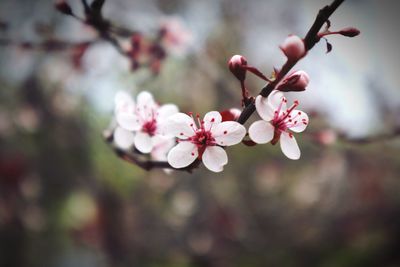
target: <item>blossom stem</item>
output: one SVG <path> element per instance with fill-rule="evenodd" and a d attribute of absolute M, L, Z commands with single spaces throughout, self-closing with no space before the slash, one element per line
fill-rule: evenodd
<path fill-rule="evenodd" d="M 198 167 L 201 161 L 197 160 L 190 165 L 184 168 L 175 168 L 170 165 L 167 161 L 157 161 L 145 159 L 141 158 L 141 156 L 137 154 L 128 152 L 128 151 L 121 149 L 117 147 L 113 146 L 114 151 L 117 156 L 126 161 L 139 167 L 144 170 L 149 171 L 153 169 L 170 169 L 178 171 L 185 171 L 191 173 L 194 169 Z M 113 131 L 107 131 L 102 134 L 104 139 L 107 143 L 112 144 L 113 140 Z"/>
<path fill-rule="evenodd" d="M 320 10 L 314 22 L 304 38 L 304 42 L 306 50 L 307 51 L 311 50 L 315 44 L 319 42 L 320 38 L 318 35 L 319 32 L 325 23 L 329 18 L 335 11 L 345 0 L 334 0 L 331 4 L 326 6 Z M 276 78 L 273 82 L 267 83 L 262 89 L 259 94 L 266 97 L 271 93 L 275 87 L 283 78 L 296 64 L 301 58 L 293 61 L 290 60 L 286 61 L 282 68 L 279 72 Z M 253 101 L 245 107 L 237 121 L 242 124 L 244 124 L 256 110 L 254 101 Z"/>

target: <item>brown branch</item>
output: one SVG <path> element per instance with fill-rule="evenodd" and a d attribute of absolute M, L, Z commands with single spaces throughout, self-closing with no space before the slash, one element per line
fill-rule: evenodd
<path fill-rule="evenodd" d="M 96 42 L 96 40 L 93 40 L 77 42 L 76 43 L 57 39 L 49 39 L 39 43 L 35 43 L 28 41 L 21 41 L 13 40 L 5 38 L 0 38 L 0 46 L 15 46 L 20 47 L 23 49 L 41 50 L 48 51 L 63 51 L 67 50 L 72 49 L 80 45 L 85 44 L 90 45 Z"/>
<path fill-rule="evenodd" d="M 143 159 L 142 155 L 138 154 L 134 152 L 130 152 L 119 148 L 115 146 L 112 146 L 114 153 L 120 158 L 132 164 L 134 164 L 144 170 L 149 171 L 156 168 L 163 169 L 169 169 L 177 171 L 185 171 L 191 173 L 196 168 L 200 165 L 201 161 L 196 160 L 190 165 L 184 168 L 175 168 L 170 165 L 167 161 L 156 161 L 147 159 Z M 113 141 L 113 130 L 107 130 L 103 132 L 103 137 L 105 141 L 111 145 Z"/>
<path fill-rule="evenodd" d="M 318 33 L 321 29 L 324 24 L 334 12 L 345 0 L 334 0 L 331 5 L 326 6 L 320 10 L 315 20 L 310 29 L 303 40 L 305 44 L 306 51 L 309 51 L 315 44 L 319 42 L 320 38 L 318 37 Z M 295 61 L 287 61 L 283 66 L 279 72 L 278 75 L 274 81 L 269 83 L 263 87 L 259 94 L 266 98 L 270 94 L 275 87 L 283 78 L 296 64 L 300 59 Z M 242 124 L 244 124 L 256 110 L 254 100 L 246 105 L 237 121 Z"/>

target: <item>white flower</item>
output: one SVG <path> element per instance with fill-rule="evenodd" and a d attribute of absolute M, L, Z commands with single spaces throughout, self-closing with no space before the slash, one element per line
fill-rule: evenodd
<path fill-rule="evenodd" d="M 163 134 L 163 125 L 168 117 L 178 112 L 177 106 L 172 104 L 167 104 L 160 106 L 155 102 L 152 95 L 148 91 L 144 91 L 138 94 L 136 104 L 127 93 L 117 93 L 115 100 L 116 104 L 115 112 L 118 125 L 114 133 L 114 139 L 116 144 L 120 147 L 126 149 L 134 144 L 136 149 L 143 153 L 148 153 L 157 154 L 153 149 L 160 145 L 160 138 Z"/>
<path fill-rule="evenodd" d="M 202 122 L 197 115 L 198 126 L 196 124 L 193 117 L 183 113 L 177 113 L 169 118 L 165 128 L 166 132 L 170 133 L 179 138 L 179 143 L 169 151 L 167 158 L 170 165 L 176 168 L 182 168 L 188 166 L 198 158 L 201 159 L 205 166 L 210 170 L 216 172 L 221 172 L 228 161 L 226 152 L 221 146 L 230 146 L 240 143 L 246 133 L 244 126 L 234 121 L 226 121 L 222 122 L 222 118 L 219 112 L 215 111 L 211 111 L 206 114 Z"/>
<path fill-rule="evenodd" d="M 268 98 L 262 97 L 260 94 L 256 99 L 256 108 L 258 113 L 263 120 L 256 121 L 249 127 L 249 136 L 255 143 L 262 144 L 270 142 L 275 145 L 279 140 L 282 151 L 289 159 L 300 159 L 300 151 L 295 138 L 289 130 L 296 132 L 300 132 L 304 131 L 308 124 L 309 120 L 307 114 L 299 110 L 294 109 L 298 106 L 298 101 L 295 101 L 291 107 L 287 109 L 287 100 L 283 95 L 283 93 L 275 90 L 270 94 Z"/>

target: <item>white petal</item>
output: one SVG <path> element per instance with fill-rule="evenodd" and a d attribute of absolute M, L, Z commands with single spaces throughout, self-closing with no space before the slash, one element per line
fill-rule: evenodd
<path fill-rule="evenodd" d="M 147 153 L 151 152 L 152 148 L 153 148 L 152 139 L 149 134 L 142 132 L 141 133 L 140 131 L 136 133 L 134 142 L 135 144 L 136 149 L 143 153 Z"/>
<path fill-rule="evenodd" d="M 114 101 L 114 102 L 117 107 L 120 103 L 129 103 L 134 104 L 134 102 L 130 95 L 127 92 L 123 91 L 118 91 L 115 96 Z"/>
<path fill-rule="evenodd" d="M 224 149 L 218 146 L 210 146 L 205 149 L 205 150 L 202 156 L 202 161 L 206 167 L 210 170 L 214 172 L 220 172 L 223 170 L 223 166 L 227 164 L 228 160 L 227 155 Z"/>
<path fill-rule="evenodd" d="M 189 137 L 194 135 L 194 130 L 195 126 L 194 122 L 192 118 L 186 114 L 182 113 L 178 113 L 171 116 L 167 119 L 166 123 L 164 123 L 161 130 L 163 134 L 168 135 L 172 135 L 182 139 L 185 139 Z"/>
<path fill-rule="evenodd" d="M 123 91 L 118 91 L 114 98 L 115 106 L 114 113 L 117 114 L 120 112 L 125 112 L 132 113 L 134 112 L 135 104 L 132 98 L 131 97 L 127 92 Z"/>
<path fill-rule="evenodd" d="M 280 109 L 280 111 L 286 111 L 287 107 L 286 102 L 282 101 L 285 98 L 283 93 L 279 91 L 275 90 L 274 89 L 268 97 L 268 102 L 273 111 Z"/>
<path fill-rule="evenodd" d="M 152 138 L 153 146 L 153 150 L 151 151 L 151 155 L 152 159 L 162 161 L 166 161 L 167 159 L 167 155 L 170 149 L 176 145 L 176 143 L 175 138 L 168 138 L 158 135 L 157 135 Z"/>
<path fill-rule="evenodd" d="M 217 143 L 218 144 L 222 146 L 229 146 L 237 144 L 241 142 L 244 137 L 246 133 L 246 130 L 244 126 L 237 122 L 231 121 L 227 121 L 219 124 L 214 127 L 211 132 Z"/>
<path fill-rule="evenodd" d="M 274 133 L 275 128 L 274 127 L 271 123 L 261 120 L 255 122 L 250 126 L 249 131 L 249 137 L 256 143 L 260 144 L 264 144 L 269 142 L 273 139 Z"/>
<path fill-rule="evenodd" d="M 306 128 L 309 122 L 309 119 L 307 114 L 306 113 L 299 110 L 293 110 L 290 115 L 291 115 L 294 117 L 293 121 L 297 121 L 297 125 L 293 127 L 290 127 L 290 131 L 291 130 L 298 133 L 301 132 L 303 132 Z"/>
<path fill-rule="evenodd" d="M 259 95 L 256 97 L 255 106 L 256 104 L 256 109 L 259 115 L 263 120 L 268 121 L 272 120 L 274 117 L 274 110 L 268 102 L 268 99 Z"/>
<path fill-rule="evenodd" d="M 280 139 L 280 144 L 282 152 L 286 155 L 289 159 L 296 160 L 300 158 L 300 150 L 296 141 L 296 140 L 293 135 L 290 134 L 286 132 L 282 132 Z"/>
<path fill-rule="evenodd" d="M 120 127 L 117 127 L 114 132 L 114 141 L 117 146 L 123 149 L 127 149 L 133 145 L 134 141 L 134 134 L 130 131 L 124 129 Z"/>
<path fill-rule="evenodd" d="M 130 113 L 125 112 L 121 112 L 116 115 L 117 123 L 123 128 L 127 130 L 134 131 L 138 131 L 141 127 L 138 117 Z"/>
<path fill-rule="evenodd" d="M 160 107 L 157 112 L 158 112 L 158 116 L 157 119 L 158 123 L 164 123 L 167 118 L 179 112 L 179 110 L 177 106 L 173 104 L 165 104 Z"/>
<path fill-rule="evenodd" d="M 137 105 L 141 107 L 142 107 L 146 106 L 151 107 L 155 104 L 152 94 L 147 91 L 141 91 L 137 96 Z"/>
<path fill-rule="evenodd" d="M 217 111 L 211 111 L 207 113 L 206 113 L 203 120 L 204 120 L 204 127 L 206 130 L 210 130 L 211 129 L 220 123 L 221 123 L 222 119 L 222 118 L 221 114 Z"/>
<path fill-rule="evenodd" d="M 186 141 L 182 141 L 177 145 L 170 150 L 167 156 L 168 163 L 173 167 L 176 168 L 182 168 L 188 166 L 193 162 L 194 162 L 198 155 L 198 151 L 196 146 L 195 145 L 191 143 Z"/>

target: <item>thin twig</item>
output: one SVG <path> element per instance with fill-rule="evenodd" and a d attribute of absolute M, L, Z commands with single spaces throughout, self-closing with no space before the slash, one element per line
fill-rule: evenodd
<path fill-rule="evenodd" d="M 326 6 L 320 10 L 315 20 L 307 34 L 304 40 L 306 51 L 309 51 L 315 44 L 319 42 L 320 38 L 318 37 L 318 33 L 322 27 L 329 18 L 334 12 L 345 0 L 334 0 L 331 5 Z M 283 78 L 296 64 L 300 59 L 295 61 L 287 61 L 283 66 L 279 72 L 278 75 L 274 81 L 269 83 L 263 87 L 259 94 L 266 98 L 272 91 L 275 87 Z M 244 124 L 256 110 L 255 105 L 253 100 L 243 110 L 240 116 L 237 121 L 242 124 Z"/>
<path fill-rule="evenodd" d="M 134 152 L 130 152 L 119 148 L 113 145 L 113 150 L 118 157 L 128 162 L 136 165 L 144 170 L 148 171 L 155 168 L 164 169 L 170 169 L 178 171 L 185 171 L 191 173 L 194 169 L 198 167 L 201 162 L 197 160 L 190 165 L 184 168 L 175 168 L 170 165 L 167 161 L 156 161 L 147 159 L 143 159 L 143 155 L 138 154 Z M 107 143 L 112 144 L 113 140 L 113 130 L 107 130 L 103 132 L 103 138 Z"/>

